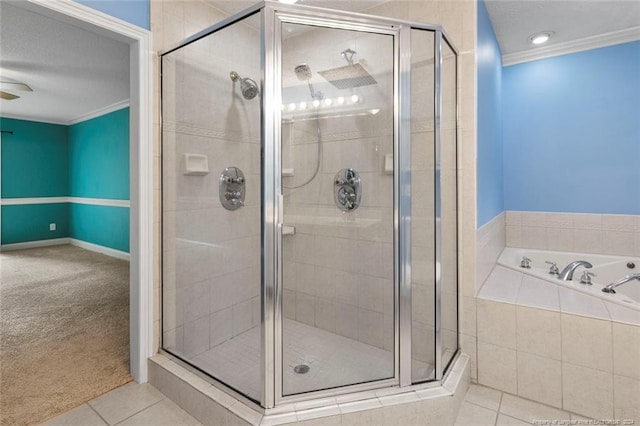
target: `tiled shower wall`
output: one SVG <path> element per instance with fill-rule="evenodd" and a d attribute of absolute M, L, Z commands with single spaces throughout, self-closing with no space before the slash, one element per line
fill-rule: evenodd
<path fill-rule="evenodd" d="M 442 24 L 459 52 L 458 82 L 459 122 L 458 179 L 459 183 L 458 202 L 459 223 L 460 305 L 461 344 L 464 351 L 475 355 L 475 311 L 476 235 L 475 161 L 476 157 L 475 134 L 475 83 L 476 2 L 439 2 L 435 1 L 423 2 L 393 0 L 365 12 L 373 14 L 427 23 Z M 151 29 L 153 34 L 154 50 L 161 51 L 170 47 L 187 37 L 228 16 L 215 7 L 216 2 L 191 1 L 168 1 L 160 0 L 151 2 Z M 156 56 L 154 67 L 155 88 L 154 103 L 154 201 L 154 292 L 155 296 L 154 313 L 154 335 L 155 347 L 159 348 L 161 308 L 160 301 L 161 254 L 160 247 L 161 192 L 160 143 L 160 109 L 159 62 Z"/>
<path fill-rule="evenodd" d="M 259 22 L 250 22 L 254 25 L 239 23 L 198 41 L 163 58 L 164 129 L 163 140 L 163 213 L 164 217 L 163 254 L 164 269 L 163 286 L 163 339 L 165 347 L 191 359 L 260 323 L 260 111 L 259 98 L 248 100 L 242 97 L 238 85 L 232 83 L 228 73 L 235 71 L 244 76 L 257 78 L 260 69 L 258 32 Z M 219 200 L 219 179 L 221 171 L 230 166 L 239 167 L 246 176 L 246 197 L 244 206 L 234 211 L 224 209 Z M 185 173 L 184 157 L 187 153 L 207 156 L 209 172 L 204 175 L 189 175 Z"/>

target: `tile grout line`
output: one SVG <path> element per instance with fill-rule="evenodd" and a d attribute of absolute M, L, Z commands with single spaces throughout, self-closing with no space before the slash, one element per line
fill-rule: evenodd
<path fill-rule="evenodd" d="M 125 421 L 156 405 L 168 398 L 163 394 L 163 398 L 156 402 L 150 405 L 149 405 L 142 409 L 119 421 L 118 422 L 113 424 L 114 425 L 108 424 L 111 426 L 116 426 L 123 423 Z"/>
<path fill-rule="evenodd" d="M 495 421 L 494 426 L 497 426 L 498 418 L 501 412 L 501 407 L 503 399 L 504 393 L 505 392 L 501 392 L 500 397 L 500 399 L 499 403 L 496 417 Z"/>
<path fill-rule="evenodd" d="M 109 422 L 104 419 L 96 409 L 88 402 L 84 403 L 95 413 L 96 413 L 101 420 L 107 425 L 109 425 Z"/>

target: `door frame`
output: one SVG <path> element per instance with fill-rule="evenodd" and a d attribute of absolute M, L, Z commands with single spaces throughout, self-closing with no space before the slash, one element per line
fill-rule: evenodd
<path fill-rule="evenodd" d="M 31 11 L 84 29 L 105 37 L 128 44 L 130 55 L 130 135 L 129 139 L 130 149 L 130 289 L 129 293 L 130 307 L 130 373 L 136 382 L 143 383 L 148 381 L 147 358 L 155 353 L 153 306 L 154 299 L 153 282 L 153 207 L 154 203 L 153 184 L 153 139 L 152 110 L 153 104 L 152 75 L 152 37 L 150 31 L 70 0 L 26 0 L 19 5 Z"/>

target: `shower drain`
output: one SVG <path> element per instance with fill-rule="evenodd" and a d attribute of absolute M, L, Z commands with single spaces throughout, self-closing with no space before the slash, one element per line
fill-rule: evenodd
<path fill-rule="evenodd" d="M 298 364 L 293 369 L 296 374 L 305 374 L 310 370 L 310 366 L 306 364 Z"/>

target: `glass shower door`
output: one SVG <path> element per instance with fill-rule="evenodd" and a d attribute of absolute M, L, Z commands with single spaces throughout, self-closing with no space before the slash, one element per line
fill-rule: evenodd
<path fill-rule="evenodd" d="M 162 79 L 163 221 L 162 348 L 254 400 L 260 401 L 262 396 L 261 293 L 261 159 L 261 116 L 260 16 L 259 12 L 162 56 Z"/>
<path fill-rule="evenodd" d="M 282 25 L 282 98 L 281 147 L 283 208 L 282 251 L 282 309 L 282 392 L 283 396 L 393 378 L 395 373 L 394 270 L 394 36 L 390 35 L 288 23 Z"/>

